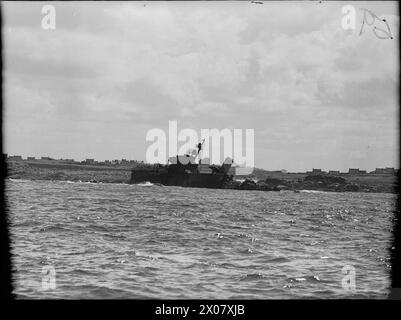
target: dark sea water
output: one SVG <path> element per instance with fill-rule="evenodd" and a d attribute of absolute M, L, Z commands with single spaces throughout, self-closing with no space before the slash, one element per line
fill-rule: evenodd
<path fill-rule="evenodd" d="M 354 298 L 386 298 L 390 284 L 390 269 L 389 252 L 395 194 L 300 192 L 272 192 L 205 189 L 141 185 L 74 183 L 55 181 L 6 180 L 13 256 L 14 290 L 18 298 L 88 298 L 135 299 L 158 298 L 174 299 L 191 298 L 209 299 Z M 346 264 L 355 267 L 355 291 L 346 291 L 342 286 L 342 269 Z M 55 289 L 44 286 L 42 270 L 50 267 L 55 271 Z"/>

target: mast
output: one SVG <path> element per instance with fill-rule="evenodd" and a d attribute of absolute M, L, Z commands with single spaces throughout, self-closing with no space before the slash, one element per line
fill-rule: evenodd
<path fill-rule="evenodd" d="M 197 157 L 199 160 L 199 161 L 202 159 L 198 158 L 203 145 L 205 141 L 205 139 L 203 139 L 201 143 L 200 141 L 197 145 L 198 150 L 196 155 L 195 158 L 196 159 Z"/>

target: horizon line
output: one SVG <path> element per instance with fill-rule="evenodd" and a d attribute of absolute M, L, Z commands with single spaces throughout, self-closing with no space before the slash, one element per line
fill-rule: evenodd
<path fill-rule="evenodd" d="M 143 161 L 145 160 L 129 159 L 122 158 L 120 159 L 113 159 L 97 160 L 94 158 L 85 158 L 82 160 L 77 160 L 73 158 L 58 158 L 47 156 L 41 156 L 37 157 L 33 156 L 29 156 L 17 155 L 12 155 L 2 152 L 3 156 L 7 155 L 6 159 L 15 158 L 15 160 L 28 161 L 39 161 L 70 161 L 82 164 L 105 164 L 106 161 L 112 162 L 117 160 L 119 165 L 123 161 L 132 162 L 136 162 L 148 164 L 154 164 Z M 332 171 L 342 173 L 347 173 L 351 170 L 359 170 L 362 174 L 365 170 L 365 173 L 371 173 L 379 169 L 390 169 L 399 170 L 399 167 L 394 166 L 392 167 L 386 166 L 380 167 L 375 167 L 375 169 L 371 170 L 354 167 L 349 167 L 347 172 L 344 171 L 333 169 L 313 168 L 307 169 L 304 171 L 290 171 L 286 169 L 267 169 L 260 167 L 253 166 L 253 170 L 257 169 L 267 171 L 273 172 L 292 173 L 304 173 L 313 172 L 314 170 L 318 170 L 314 172 L 319 172 L 324 173 Z"/>

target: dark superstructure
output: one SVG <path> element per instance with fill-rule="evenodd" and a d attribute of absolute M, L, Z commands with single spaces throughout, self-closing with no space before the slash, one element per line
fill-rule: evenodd
<path fill-rule="evenodd" d="M 169 186 L 197 187 L 204 188 L 223 188 L 226 183 L 232 180 L 232 175 L 228 174 L 232 164 L 232 160 L 226 160 L 221 166 L 202 163 L 201 159 L 196 163 L 197 158 L 202 146 L 201 142 L 198 146 L 198 151 L 196 156 L 188 155 L 172 157 L 167 165 L 156 164 L 151 166 L 135 167 L 132 170 L 130 183 L 140 183 L 145 182 L 158 183 Z"/>

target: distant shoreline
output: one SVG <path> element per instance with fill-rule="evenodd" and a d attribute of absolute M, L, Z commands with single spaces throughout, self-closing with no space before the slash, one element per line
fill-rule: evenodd
<path fill-rule="evenodd" d="M 304 190 L 346 192 L 364 192 L 387 193 L 396 193 L 395 185 L 397 180 L 396 175 L 386 174 L 369 174 L 357 175 L 341 174 L 337 176 L 323 175 L 309 175 L 306 173 L 295 173 L 271 172 L 259 169 L 255 169 L 254 174 L 250 177 L 260 181 L 255 182 L 251 179 L 246 179 L 242 183 L 235 181 L 226 187 L 226 189 L 253 190 L 269 191 L 290 190 L 296 191 Z M 80 182 L 130 183 L 132 165 L 105 166 L 99 165 L 56 163 L 52 161 L 25 161 L 7 161 L 8 169 L 7 178 L 16 179 L 39 180 L 54 180 Z"/>
<path fill-rule="evenodd" d="M 128 183 L 131 175 L 131 167 L 129 166 L 124 167 L 102 166 L 79 164 L 70 164 L 60 163 L 25 161 L 7 161 L 8 169 L 7 177 L 14 179 L 45 180 L 81 181 L 86 182 L 126 183 Z"/>

